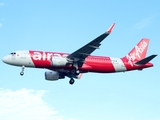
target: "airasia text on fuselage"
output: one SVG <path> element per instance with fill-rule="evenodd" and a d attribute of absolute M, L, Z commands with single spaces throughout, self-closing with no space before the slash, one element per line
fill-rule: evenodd
<path fill-rule="evenodd" d="M 67 54 L 60 53 L 48 52 L 42 52 L 36 51 L 32 53 L 32 56 L 33 60 L 41 60 L 46 61 L 44 60 L 49 60 L 52 59 L 50 58 L 54 56 L 61 57 L 66 57 L 69 55 Z"/>

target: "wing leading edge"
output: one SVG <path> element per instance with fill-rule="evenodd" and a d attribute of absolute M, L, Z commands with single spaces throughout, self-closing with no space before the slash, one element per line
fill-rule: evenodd
<path fill-rule="evenodd" d="M 76 51 L 72 53 L 67 57 L 69 61 L 73 63 L 73 66 L 76 62 L 76 65 L 80 67 L 81 66 L 82 66 L 84 61 L 86 57 L 90 55 L 94 50 L 99 49 L 100 44 L 101 46 L 100 42 L 101 42 L 111 33 L 113 28 L 115 24 L 114 22 L 109 29 L 104 33 L 93 40 Z"/>

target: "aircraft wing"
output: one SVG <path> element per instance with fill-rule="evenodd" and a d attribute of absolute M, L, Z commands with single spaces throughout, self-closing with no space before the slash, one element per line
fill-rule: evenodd
<path fill-rule="evenodd" d="M 82 47 L 76 51 L 72 53 L 67 57 L 70 62 L 78 64 L 78 66 L 82 66 L 84 61 L 86 57 L 90 55 L 94 50 L 98 49 L 101 44 L 99 43 L 102 41 L 110 34 L 115 24 L 116 23 L 112 24 L 110 28 L 104 33 L 87 44 Z"/>

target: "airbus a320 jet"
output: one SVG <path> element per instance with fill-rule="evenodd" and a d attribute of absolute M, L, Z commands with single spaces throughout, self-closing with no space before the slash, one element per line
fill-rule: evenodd
<path fill-rule="evenodd" d="M 100 73 L 109 73 L 122 72 L 134 70 L 142 70 L 142 69 L 151 67 L 154 65 L 153 64 L 149 62 L 155 57 L 158 55 L 151 55 L 147 57 L 146 56 L 147 51 L 149 43 L 149 39 L 145 38 L 144 38 L 125 56 L 121 58 L 116 58 L 101 56 L 92 56 L 91 53 L 100 47 L 101 43 L 111 32 L 115 24 L 115 23 L 111 25 L 111 26 L 107 31 L 90 42 L 77 50 L 70 54 L 66 53 L 54 52 L 45 52 L 41 51 L 27 50 L 15 51 L 6 56 L 2 58 L 2 61 L 10 65 L 19 66 L 22 68 L 20 75 L 24 75 L 24 68 L 26 67 L 39 68 L 45 68 L 51 71 L 45 72 L 45 79 L 51 81 L 55 81 L 59 79 L 64 79 L 66 76 L 70 78 L 69 84 L 70 82 L 71 86 L 75 81 L 74 78 L 81 78 L 82 74 L 85 73 L 91 72 Z"/>

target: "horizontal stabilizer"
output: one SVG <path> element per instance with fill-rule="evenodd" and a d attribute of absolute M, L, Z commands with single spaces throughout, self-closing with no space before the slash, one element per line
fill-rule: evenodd
<path fill-rule="evenodd" d="M 135 63 L 137 65 L 143 65 L 147 63 L 157 56 L 158 55 L 153 55 L 149 56 Z"/>

